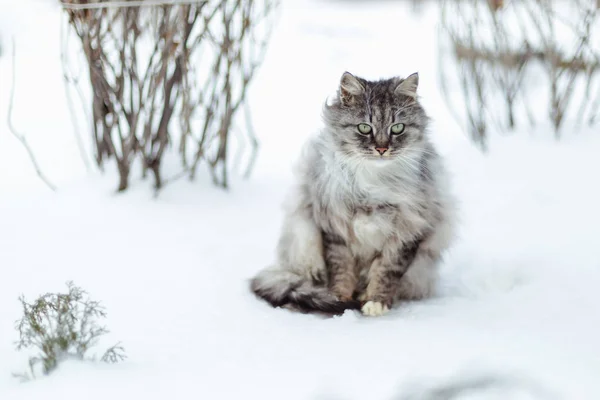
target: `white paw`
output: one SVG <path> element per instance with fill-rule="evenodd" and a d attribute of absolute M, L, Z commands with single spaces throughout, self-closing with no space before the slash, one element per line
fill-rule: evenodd
<path fill-rule="evenodd" d="M 388 312 L 390 310 L 387 306 L 380 302 L 369 301 L 363 305 L 361 309 L 362 314 L 368 316 L 380 316 Z"/>

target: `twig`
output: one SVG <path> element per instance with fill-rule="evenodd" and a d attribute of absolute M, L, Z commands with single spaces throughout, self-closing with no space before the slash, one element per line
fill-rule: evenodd
<path fill-rule="evenodd" d="M 244 178 L 249 178 L 254 166 L 257 156 L 258 156 L 259 144 L 254 128 L 251 117 L 251 112 L 249 104 L 247 100 L 243 102 L 245 118 L 247 133 L 249 137 L 251 148 L 251 152 L 250 159 L 247 165 L 246 169 L 244 173 Z"/>
<path fill-rule="evenodd" d="M 161 192 L 165 189 L 166 186 L 171 184 L 177 181 L 186 176 L 189 176 L 190 168 L 188 167 L 184 168 L 180 171 L 172 176 L 162 180 L 161 185 L 160 187 L 154 187 L 154 197 L 157 198 Z"/>
<path fill-rule="evenodd" d="M 8 127 L 11 132 L 20 142 L 26 150 L 37 175 L 52 191 L 56 191 L 56 187 L 48 180 L 42 171 L 37 161 L 34 153 L 28 143 L 24 134 L 18 132 L 15 128 L 12 120 L 14 103 L 16 74 L 16 46 L 14 36 L 12 39 L 12 76 L 9 102 L 8 109 Z"/>
<path fill-rule="evenodd" d="M 74 130 L 76 140 L 79 150 L 80 156 L 88 173 L 91 169 L 90 163 L 88 159 L 83 141 L 79 124 L 77 121 L 77 115 L 75 111 L 73 100 L 68 85 L 71 82 L 77 89 L 79 88 L 78 79 L 71 79 L 66 72 L 69 68 L 68 67 L 67 53 L 68 41 L 67 42 L 68 35 L 64 34 L 67 28 L 63 20 L 61 23 L 60 37 L 61 45 L 61 61 L 64 73 L 64 86 L 68 105 L 72 123 L 75 129 Z M 80 99 L 83 105 L 83 99 L 80 94 Z"/>

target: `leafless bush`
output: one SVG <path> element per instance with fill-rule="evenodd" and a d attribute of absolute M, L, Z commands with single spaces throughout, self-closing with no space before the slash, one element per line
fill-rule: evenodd
<path fill-rule="evenodd" d="M 103 306 L 98 302 L 90 299 L 85 291 L 75 285 L 71 282 L 67 282 L 68 293 L 48 293 L 39 297 L 32 303 L 28 303 L 22 295 L 19 299 L 23 310 L 23 317 L 16 322 L 16 328 L 19 333 L 18 350 L 27 349 L 33 349 L 39 353 L 29 359 L 30 375 L 26 373 L 15 375 L 26 381 L 35 377 L 35 368 L 38 364 L 42 366 L 42 373 L 48 374 L 55 370 L 62 361 L 69 359 L 88 360 L 88 353 L 97 343 L 100 337 L 110 332 L 97 322 L 107 316 Z M 100 360 L 109 363 L 115 363 L 125 359 L 124 349 L 119 343 L 106 350 Z"/>
<path fill-rule="evenodd" d="M 216 184 L 226 187 L 228 182 L 228 151 L 232 127 L 235 118 L 246 99 L 247 88 L 262 60 L 272 25 L 277 0 L 207 0 L 167 2 L 61 0 L 67 16 L 70 29 L 79 39 L 91 90 L 89 105 L 96 162 L 101 169 L 107 160 L 114 159 L 120 175 L 118 191 L 127 189 L 134 160 L 141 160 L 144 178 L 151 171 L 156 189 L 161 189 L 166 180 L 160 172 L 166 154 L 171 148 L 178 155 L 184 175 L 194 177 L 201 161 L 206 162 Z M 85 87 L 81 87 L 77 64 L 68 59 L 69 49 L 64 49 L 63 53 L 65 80 L 76 88 L 79 96 L 85 98 Z M 251 145 L 251 163 L 256 154 L 257 141 L 250 127 L 247 131 Z"/>
<path fill-rule="evenodd" d="M 513 129 L 525 120 L 532 124 L 539 122 L 540 112 L 550 121 L 556 138 L 560 137 L 565 118 L 571 111 L 577 123 L 596 124 L 600 110 L 600 84 L 597 78 L 600 70 L 600 13 L 598 0 L 575 0 L 564 2 L 548 0 L 526 0 L 507 2 L 499 0 L 445 0 L 442 6 L 440 60 L 454 59 L 456 68 L 446 62 L 440 67 L 442 87 L 448 103 L 461 122 L 465 116 L 472 139 L 485 150 L 489 126 L 502 130 Z M 546 105 L 540 107 L 540 99 L 548 98 Z"/>

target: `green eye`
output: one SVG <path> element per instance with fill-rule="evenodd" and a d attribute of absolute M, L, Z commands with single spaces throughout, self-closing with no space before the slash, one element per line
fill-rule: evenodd
<path fill-rule="evenodd" d="M 363 123 L 362 123 L 358 125 L 358 129 L 360 133 L 364 134 L 368 134 L 371 133 L 372 129 L 370 125 Z"/>
<path fill-rule="evenodd" d="M 404 131 L 405 127 L 405 125 L 401 123 L 400 123 L 393 125 L 391 128 L 391 133 L 394 134 L 400 134 Z"/>

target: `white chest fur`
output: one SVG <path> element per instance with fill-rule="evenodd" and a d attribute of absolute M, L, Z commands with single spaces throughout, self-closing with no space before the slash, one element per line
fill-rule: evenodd
<path fill-rule="evenodd" d="M 393 162 L 373 168 L 368 165 L 355 168 L 347 167 L 340 169 L 341 163 L 332 162 L 324 175 L 319 176 L 322 180 L 318 194 L 322 197 L 318 203 L 328 205 L 326 226 L 349 242 L 355 255 L 371 255 L 382 250 L 391 239 L 399 241 L 411 240 L 426 223 L 418 211 L 420 200 L 420 193 L 417 182 L 409 176 L 400 175 Z"/>
<path fill-rule="evenodd" d="M 380 251 L 388 240 L 395 235 L 396 231 L 394 222 L 392 216 L 387 213 L 383 213 L 375 211 L 372 212 L 358 211 L 352 220 L 351 225 L 353 232 L 353 246 L 354 252 L 359 254 L 370 253 L 376 251 Z"/>

